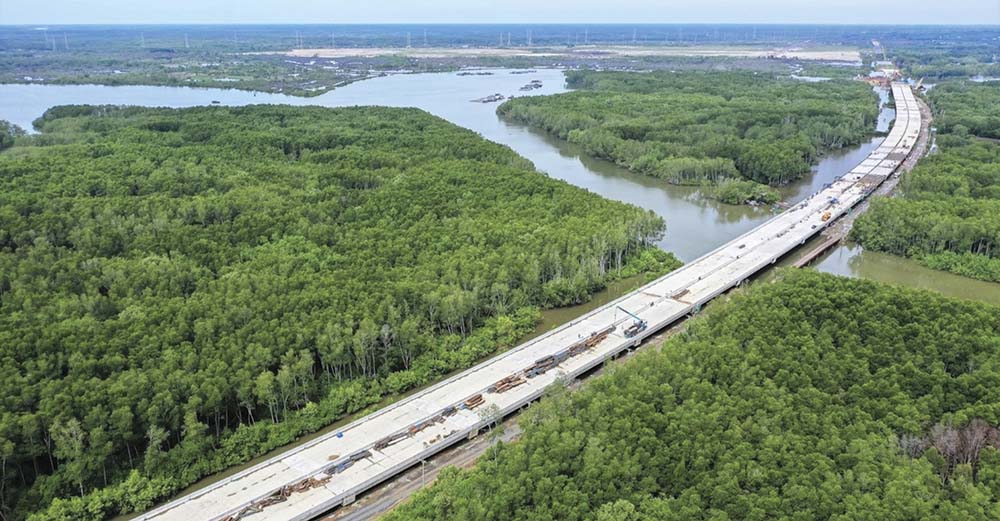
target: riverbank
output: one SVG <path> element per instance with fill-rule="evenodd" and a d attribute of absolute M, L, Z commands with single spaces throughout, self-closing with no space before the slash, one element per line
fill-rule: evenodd
<path fill-rule="evenodd" d="M 70 104 L 112 104 L 179 107 L 210 104 L 215 99 L 223 105 L 244 105 L 256 103 L 335 106 L 370 105 L 415 106 L 479 133 L 489 140 L 506 145 L 551 176 L 618 201 L 627 202 L 657 213 L 667 222 L 668 231 L 657 246 L 675 253 L 682 261 L 690 261 L 763 222 L 772 215 L 767 209 L 723 204 L 700 198 L 695 187 L 672 185 L 664 181 L 632 173 L 607 161 L 591 158 L 580 147 L 520 124 L 513 124 L 498 118 L 492 105 L 471 104 L 467 101 L 492 92 L 515 93 L 528 80 L 539 79 L 544 86 L 529 95 L 548 95 L 567 91 L 562 71 L 553 69 L 537 69 L 529 75 L 514 75 L 512 69 L 490 69 L 492 76 L 459 76 L 455 73 L 436 73 L 388 76 L 355 83 L 317 97 L 307 99 L 281 95 L 230 90 L 171 87 L 111 87 L 91 85 L 57 86 L 29 85 L 0 85 L 0 119 L 7 119 L 26 128 L 50 106 Z M 795 204 L 861 162 L 884 138 L 875 137 L 860 146 L 829 152 L 803 179 L 780 188 L 785 201 Z M 833 266 L 833 260 L 817 263 L 816 269 L 847 274 L 869 273 L 873 276 L 889 273 L 877 269 L 867 270 L 863 268 L 871 257 L 861 256 L 849 267 L 846 261 Z M 892 117 L 892 109 L 882 108 L 877 129 L 884 131 Z M 884 281 L 902 283 L 895 276 Z M 839 258 L 852 258 L 846 250 Z"/>
<path fill-rule="evenodd" d="M 933 121 L 933 115 L 929 107 L 924 100 L 916 97 L 916 101 L 919 107 L 921 115 L 921 130 L 912 151 L 904 160 L 897 170 L 876 188 L 872 196 L 884 197 L 892 195 L 904 175 L 908 174 L 927 153 L 931 136 L 930 128 Z M 807 250 L 796 263 L 796 267 L 803 267 L 820 257 L 838 243 L 846 241 L 855 221 L 866 212 L 871 203 L 871 197 L 864 200 L 847 215 L 838 220 L 820 234 L 819 238 L 822 242 L 812 250 Z"/>
<path fill-rule="evenodd" d="M 393 87 L 377 92 L 386 97 L 397 96 L 393 101 L 399 103 L 415 100 L 454 122 L 470 121 L 472 126 L 458 123 L 477 131 L 477 126 L 486 131 L 480 133 L 495 141 L 507 144 L 536 163 L 556 168 L 542 168 L 553 173 L 553 177 L 577 176 L 585 182 L 611 182 L 646 192 L 644 202 L 657 209 L 660 215 L 673 215 L 668 221 L 668 226 L 684 230 L 679 235 L 676 230 L 668 230 L 667 240 L 674 241 L 696 251 L 700 240 L 705 241 L 706 230 L 718 228 L 717 232 L 722 233 L 725 217 L 726 205 L 715 205 L 698 200 L 683 192 L 673 191 L 675 187 L 640 181 L 629 175 L 621 173 L 612 166 L 598 160 L 585 159 L 574 153 L 564 154 L 567 148 L 553 147 L 535 133 L 497 119 L 490 108 L 468 103 L 458 85 L 469 91 L 480 91 L 495 85 L 496 77 L 461 77 L 449 74 L 440 74 L 427 78 L 420 75 L 404 78 L 391 78 Z M 403 101 L 398 98 L 398 88 L 412 86 L 415 80 L 439 82 L 445 92 L 427 96 L 413 95 Z M 336 96 L 325 97 L 324 102 L 337 103 L 353 103 L 359 99 L 372 100 L 372 85 L 358 84 Z M 770 213 L 761 211 L 737 213 L 736 226 L 751 226 L 768 218 Z M 557 91 L 565 87 L 548 78 L 561 77 L 560 71 L 537 71 L 531 78 L 539 77 L 545 84 L 542 92 Z M 677 212 L 690 209 L 697 211 L 688 222 L 676 222 Z M 208 99 L 212 96 L 220 97 L 230 92 L 206 90 L 197 94 Z M 163 102 L 164 98 L 155 97 L 162 92 L 153 87 L 141 94 Z M 511 80 L 504 83 L 514 86 L 524 84 L 524 78 L 508 75 Z M 118 88 L 104 88 L 103 94 L 119 94 Z M 594 189 L 603 195 L 621 196 L 621 193 L 606 194 Z M 188 95 L 191 89 L 178 89 Z M 834 176 L 842 174 L 842 171 L 829 173 Z M 718 245 L 708 242 L 710 248 Z M 568 164 L 568 169 L 558 168 Z M 807 182 L 814 182 L 815 177 Z"/>

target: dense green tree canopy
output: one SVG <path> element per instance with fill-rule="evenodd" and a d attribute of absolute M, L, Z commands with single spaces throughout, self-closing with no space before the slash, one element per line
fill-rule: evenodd
<path fill-rule="evenodd" d="M 1000 86 L 995 82 L 977 83 L 962 81 L 956 81 L 936 85 L 928 94 L 936 116 L 935 124 L 942 133 L 969 134 L 982 137 L 1000 139 Z"/>
<path fill-rule="evenodd" d="M 877 112 L 874 93 L 866 85 L 845 80 L 811 83 L 753 73 L 623 73 L 576 71 L 567 73 L 569 85 L 580 90 L 556 96 L 517 98 L 504 103 L 498 110 L 502 115 L 546 130 L 583 146 L 590 155 L 615 161 L 633 171 L 685 184 L 713 184 L 736 178 L 777 186 L 803 176 L 813 161 L 826 150 L 857 144 L 872 131 Z M 777 200 L 777 192 L 745 183 L 707 193 L 732 203 L 748 199 L 767 202 Z"/>
<path fill-rule="evenodd" d="M 610 279 L 639 271 L 662 272 L 676 266 L 675 258 L 648 245 L 663 233 L 663 221 L 650 212 L 610 201 L 540 174 L 512 151 L 418 110 L 377 108 L 328 109 L 269 106 L 177 110 L 77 106 L 54 108 L 36 123 L 44 132 L 0 155 L 0 454 L 0 510 L 17 519 L 59 497 L 87 494 L 86 499 L 59 501 L 41 518 L 96 518 L 140 508 L 208 473 L 247 459 L 378 401 L 384 394 L 399 393 L 513 343 L 532 327 L 538 308 L 582 301 Z"/>
<path fill-rule="evenodd" d="M 25 131 L 16 125 L 4 120 L 0 120 L 0 151 L 1 151 L 14 145 L 15 139 L 16 137 L 25 135 Z"/>
<path fill-rule="evenodd" d="M 1000 75 L 1000 64 L 996 59 L 996 47 L 995 42 L 984 39 L 978 41 L 961 38 L 937 38 L 931 41 L 918 42 L 909 42 L 905 45 L 891 49 L 893 60 L 913 78 L 924 78 L 931 82 L 935 81 L 975 76 L 979 75 L 993 77 Z M 882 59 L 881 55 L 873 58 Z"/>
<path fill-rule="evenodd" d="M 922 159 L 919 165 L 905 177 L 902 186 L 903 197 L 874 200 L 870 210 L 855 223 L 851 236 L 867 248 L 910 257 L 929 267 L 989 281 L 1000 282 L 1000 145 L 990 139 L 1000 135 L 1000 86 L 963 83 L 938 85 L 928 94 L 937 116 L 939 153 Z"/>
<path fill-rule="evenodd" d="M 444 472 L 436 484 L 387 517 L 391 520 L 726 520 L 983 520 L 1000 518 L 1000 368 L 1000 308 L 942 297 L 933 293 L 803 271 L 784 271 L 776 283 L 760 284 L 718 308 L 657 351 L 647 352 L 594 380 L 578 393 L 558 393 L 534 406 L 521 421 L 524 431 L 520 440 L 500 447 L 494 457 L 481 458 L 473 470 Z"/>

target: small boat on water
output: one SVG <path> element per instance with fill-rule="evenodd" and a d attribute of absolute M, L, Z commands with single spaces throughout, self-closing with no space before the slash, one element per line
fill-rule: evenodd
<path fill-rule="evenodd" d="M 536 79 L 532 81 L 520 88 L 521 91 L 530 91 L 541 88 L 543 85 L 541 81 Z"/>
<path fill-rule="evenodd" d="M 506 98 L 503 94 L 496 93 L 489 96 L 473 100 L 473 102 L 486 103 L 492 103 L 502 101 Z"/>

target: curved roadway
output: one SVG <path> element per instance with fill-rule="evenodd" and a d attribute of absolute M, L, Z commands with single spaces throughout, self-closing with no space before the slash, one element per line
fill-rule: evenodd
<path fill-rule="evenodd" d="M 909 154 L 919 135 L 921 116 L 910 87 L 899 83 L 891 85 L 896 105 L 896 122 L 884 142 L 862 163 L 824 189 L 758 227 L 677 270 L 637 290 L 556 329 L 329 434 L 299 446 L 226 479 L 150 511 L 137 519 L 162 521 L 219 520 L 306 520 L 354 500 L 355 496 L 464 438 L 474 436 L 485 422 L 481 411 L 495 404 L 505 415 L 535 400 L 559 376 L 574 378 L 641 341 L 646 337 L 700 309 L 703 304 L 739 284 L 811 238 L 859 203 L 893 172 Z M 540 359 L 559 354 L 558 364 L 529 379 L 523 373 Z M 619 310 L 619 306 L 634 313 L 649 324 L 643 332 L 628 338 L 623 333 L 635 320 Z M 493 383 L 513 375 L 521 375 L 525 382 L 504 392 L 488 392 Z M 614 325 L 615 329 L 589 349 L 567 349 Z M 483 404 L 468 409 L 462 402 L 481 394 Z M 391 437 L 393 442 L 385 446 L 376 443 Z"/>

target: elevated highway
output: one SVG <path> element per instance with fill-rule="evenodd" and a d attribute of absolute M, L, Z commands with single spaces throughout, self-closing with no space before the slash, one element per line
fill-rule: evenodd
<path fill-rule="evenodd" d="M 857 205 L 895 171 L 911 151 L 919 136 L 921 116 L 911 89 L 903 83 L 891 85 L 896 107 L 896 122 L 884 142 L 862 163 L 816 194 L 747 233 L 675 271 L 573 321 L 331 433 L 297 447 L 214 484 L 152 510 L 137 519 L 161 521 L 222 520 L 308 520 L 342 504 L 353 502 L 357 495 L 451 445 L 476 434 L 487 423 L 480 411 L 494 405 L 506 415 L 538 398 L 559 377 L 575 378 L 669 325 L 699 310 L 703 304 L 741 283 L 808 240 Z M 620 310 L 632 312 L 649 326 L 632 336 L 625 335 L 636 320 Z"/>

